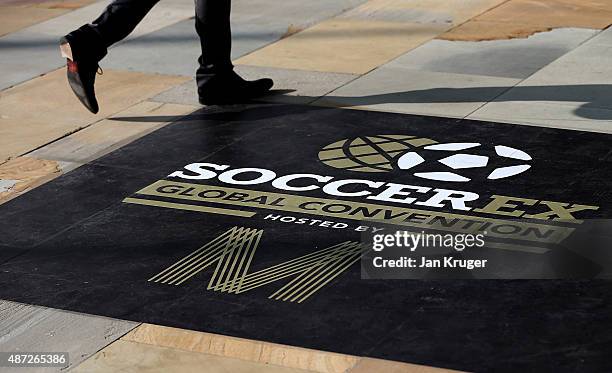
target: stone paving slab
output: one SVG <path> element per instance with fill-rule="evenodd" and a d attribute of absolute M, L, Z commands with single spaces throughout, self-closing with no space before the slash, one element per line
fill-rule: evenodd
<path fill-rule="evenodd" d="M 31 8 L 15 6 L 0 6 L 0 36 L 8 34 L 26 27 L 57 16 L 67 12 L 66 10 L 60 9 Z"/>
<path fill-rule="evenodd" d="M 106 68 L 119 69 L 152 73 L 159 73 L 175 75 L 194 76 L 198 65 L 196 60 L 200 54 L 200 43 L 194 27 L 194 19 L 188 19 L 141 37 L 126 42 L 111 49 L 100 65 Z"/>
<path fill-rule="evenodd" d="M 58 41 L 61 36 L 85 23 L 91 22 L 101 13 L 109 2 L 105 0 L 81 8 L 13 33 L 0 37 L 0 66 L 3 66 L 3 73 L 0 77 L 0 90 L 7 88 L 53 70 L 65 64 L 65 60 L 61 58 L 58 48 Z M 159 3 L 127 39 L 136 38 L 193 16 L 194 10 L 192 0 L 166 0 Z"/>
<path fill-rule="evenodd" d="M 27 7 L 33 8 L 62 9 L 77 9 L 81 7 L 91 3 L 96 0 L 0 0 L 0 7 L 10 6 Z"/>
<path fill-rule="evenodd" d="M 144 74 L 140 73 L 108 70 L 104 75 L 97 78 L 98 97 L 101 109 L 99 115 L 93 115 L 83 108 L 69 88 L 63 68 L 2 92 L 0 98 L 0 161 L 23 154 L 49 143 L 60 137 L 100 120 L 100 119 L 127 108 L 186 80 L 182 77 Z M 53 101 L 49 100 L 50 95 L 53 95 Z"/>
<path fill-rule="evenodd" d="M 0 91 L 26 81 L 59 67 L 66 62 L 60 56 L 58 46 L 58 38 L 54 36 L 34 33 L 27 31 L 22 31 L 0 37 L 0 66 L 2 66 L 2 74 L 0 74 Z"/>
<path fill-rule="evenodd" d="M 587 101 L 592 103 L 594 107 L 612 108 L 612 102 L 609 97 L 612 90 L 612 66 L 609 62 L 612 57 L 612 45 L 599 45 L 594 38 L 592 43 L 588 42 L 542 69 L 521 83 L 519 86 L 539 86 L 549 90 L 553 90 L 545 87 L 564 86 L 570 86 L 551 95 L 549 100 L 545 97 L 539 97 L 543 101 Z M 515 98 L 516 94 L 512 91 L 508 91 L 508 97 Z M 605 32 L 612 34 L 612 29 Z"/>
<path fill-rule="evenodd" d="M 374 372 L 397 373 L 445 373 L 458 372 L 458 371 L 411 364 L 394 362 L 392 361 L 368 358 L 362 358 L 354 368 L 350 370 L 350 373 L 369 373 Z"/>
<path fill-rule="evenodd" d="M 0 300 L 0 349 L 4 352 L 68 352 L 70 359 L 69 367 L 73 367 L 94 354 L 138 325 L 138 323 L 47 308 Z M 34 369 L 21 369 L 18 371 L 47 372 L 59 372 L 62 368 L 38 368 Z"/>
<path fill-rule="evenodd" d="M 611 120 L 612 103 L 609 99 L 612 95 L 612 67 L 608 62 L 612 57 L 612 45 L 606 44 L 612 34 L 612 30 L 606 30 L 574 50 L 547 66 L 474 113 L 471 118 L 484 118 L 516 123 L 535 124 L 554 127 L 567 128 L 609 133 L 612 129 Z"/>
<path fill-rule="evenodd" d="M 143 323 L 121 338 L 121 340 L 200 353 L 244 360 L 274 366 L 279 366 L 321 373 L 340 373 L 344 372 L 357 373 L 383 372 L 398 373 L 443 373 L 452 371 L 424 366 L 334 353 L 240 338 L 168 327 Z"/>
<path fill-rule="evenodd" d="M 583 104 L 564 104 L 541 102 L 520 102 L 496 102 L 493 104 L 488 104 L 474 113 L 467 117 L 470 119 L 484 120 L 544 127 L 570 129 L 575 130 L 606 133 L 612 133 L 612 110 L 608 109 L 595 108 L 591 108 Z"/>
<path fill-rule="evenodd" d="M 301 103 L 309 103 L 343 85 L 355 79 L 358 75 L 347 74 L 314 72 L 243 65 L 237 65 L 235 70 L 246 79 L 250 80 L 265 77 L 271 77 L 274 81 L 274 90 L 285 94 L 261 97 L 260 100 L 270 102 Z M 195 80 L 191 80 L 158 95 L 152 98 L 153 101 L 192 105 L 199 105 Z"/>
<path fill-rule="evenodd" d="M 528 36 L 536 32 L 547 31 L 554 28 L 573 27 L 596 29 L 603 29 L 612 23 L 612 3 L 608 1 L 594 0 L 510 0 L 442 35 L 441 38 L 449 40 L 460 40 L 471 41 L 505 39 Z"/>
<path fill-rule="evenodd" d="M 98 372 L 103 373 L 114 371 L 129 372 L 170 372 L 199 373 L 205 371 L 209 373 L 248 373 L 264 371 L 271 373 L 305 373 L 309 371 L 276 366 L 229 358 L 150 345 L 120 340 L 107 347 L 74 369 L 73 372 L 94 373 Z"/>
<path fill-rule="evenodd" d="M 322 0 L 314 0 L 306 2 L 297 0 L 289 0 L 281 2 L 270 0 L 234 0 L 232 3 L 232 17 L 233 27 L 239 27 L 241 23 L 247 23 L 251 25 L 260 27 L 265 26 L 270 30 L 274 30 L 278 28 L 284 28 L 285 32 L 297 31 L 310 26 L 325 19 L 336 16 L 367 2 L 367 0 L 338 0 L 334 1 Z M 259 11 L 252 11 L 255 9 Z"/>
<path fill-rule="evenodd" d="M 612 46 L 612 34 L 609 30 L 605 30 L 598 34 L 596 38 L 589 40 L 589 45 L 591 45 Z"/>
<path fill-rule="evenodd" d="M 506 22 L 511 23 L 517 21 L 524 24 L 547 24 L 553 27 L 565 27 L 570 26 L 590 28 L 604 28 L 612 23 L 612 3 L 606 1 L 596 0 L 510 0 L 475 18 L 476 20 Z"/>
<path fill-rule="evenodd" d="M 458 25 L 502 3 L 507 0 L 430 0 L 426 1 L 418 0 L 371 0 L 366 3 L 352 10 L 345 13 L 339 17 L 343 18 L 400 22 L 435 23 L 453 25 Z"/>
<path fill-rule="evenodd" d="M 363 74 L 415 47 L 433 38 L 445 30 L 448 26 L 444 24 L 427 24 L 375 21 L 369 21 L 338 18 L 322 22 L 306 30 L 239 59 L 237 63 L 241 64 L 316 71 L 359 74 Z"/>
<path fill-rule="evenodd" d="M 193 2 L 189 0 L 165 0 L 159 2 L 142 21 L 128 38 L 135 38 L 166 27 L 184 19 L 193 17 L 194 13 Z M 113 0 L 102 0 L 65 14 L 61 16 L 33 26 L 28 28 L 28 31 L 35 33 L 51 35 L 59 37 L 85 23 L 89 23 L 98 17 L 106 7 Z"/>
<path fill-rule="evenodd" d="M 433 40 L 405 54 L 390 62 L 387 66 L 394 67 L 399 66 L 426 71 L 492 76 L 514 78 L 526 78 L 595 35 L 600 31 L 596 30 L 570 28 L 565 28 L 536 34 L 528 38 L 521 39 L 473 42 Z"/>
<path fill-rule="evenodd" d="M 156 325 L 144 323 L 124 336 L 122 340 L 201 353 L 245 360 L 268 365 L 273 365 L 322 373 L 340 373 L 349 371 L 360 360 L 356 356 L 320 351 L 285 345 L 232 337 L 209 333 L 193 331 Z"/>
<path fill-rule="evenodd" d="M 277 1 L 265 0 L 254 1 L 238 1 L 233 4 L 232 17 L 232 58 L 236 59 L 278 40 L 289 33 L 298 31 L 322 20 L 328 18 L 363 2 L 363 0 L 346 0 L 329 2 L 324 0 L 306 2 L 295 0 L 284 1 L 281 6 Z M 178 75 L 194 76 L 197 68 L 197 59 L 201 52 L 200 42 L 196 33 L 193 19 L 189 19 L 126 43 L 112 50 L 104 62 L 104 66 L 120 69 L 127 69 L 137 71 Z M 252 9 L 261 10 L 254 13 Z"/>
<path fill-rule="evenodd" d="M 383 66 L 314 102 L 318 105 L 348 107 L 372 110 L 419 114 L 461 118 L 466 116 L 519 82 L 518 79 L 421 71 L 398 67 L 389 67 Z"/>
<path fill-rule="evenodd" d="M 452 26 L 456 25 L 497 5 L 504 0 L 492 0 L 446 1 L 438 0 L 425 2 L 413 0 L 373 0 L 331 19 L 240 59 L 238 63 L 253 65 L 319 71 L 363 74 L 399 55 L 442 33 Z"/>
<path fill-rule="evenodd" d="M 157 103 L 157 102 L 144 101 L 114 115 L 107 119 L 102 120 L 90 126 L 34 151 L 28 155 L 34 157 L 59 161 L 67 161 L 80 164 L 89 162 L 155 130 L 170 122 L 177 120 L 182 116 L 191 113 L 199 108 L 195 106 Z M 150 117 L 152 121 L 115 121 L 112 117 Z"/>
<path fill-rule="evenodd" d="M 0 37 L 38 23 L 48 20 L 84 6 L 92 2 L 94 0 L 0 0 Z"/>

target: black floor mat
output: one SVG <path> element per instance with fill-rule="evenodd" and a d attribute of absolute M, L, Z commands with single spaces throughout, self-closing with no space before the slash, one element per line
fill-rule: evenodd
<path fill-rule="evenodd" d="M 612 139 L 610 135 L 453 119 L 287 105 L 263 105 L 224 111 L 203 110 L 192 114 L 114 152 L 0 206 L 0 260 L 0 298 L 75 311 L 324 350 L 472 371 L 604 371 L 612 369 L 608 356 L 612 349 L 612 285 L 602 280 L 362 280 L 358 260 L 361 234 L 356 227 L 374 225 L 362 218 L 364 212 L 384 221 L 405 207 L 413 213 L 454 214 L 469 218 L 507 219 L 529 214 L 536 220 L 606 218 L 611 208 Z M 446 191 L 477 193 L 478 199 L 462 203 L 433 198 Z M 392 193 L 388 182 L 421 187 Z M 298 178 L 281 178 L 291 174 L 305 174 Z M 467 153 L 478 157 L 448 157 Z M 145 117 L 128 120 L 160 120 Z"/>

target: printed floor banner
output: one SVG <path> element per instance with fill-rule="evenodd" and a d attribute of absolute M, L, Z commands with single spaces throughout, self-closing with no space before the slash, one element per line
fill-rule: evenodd
<path fill-rule="evenodd" d="M 611 135 L 465 120 L 290 105 L 255 105 L 222 110 L 202 109 L 0 206 L 0 299 L 317 349 L 466 370 L 611 370 L 609 329 L 612 325 L 612 261 L 609 257 L 612 165 Z M 420 240 L 417 246 L 397 248 L 406 234 L 440 239 L 432 248 Z M 120 121 L 161 121 L 161 117 L 116 118 Z"/>

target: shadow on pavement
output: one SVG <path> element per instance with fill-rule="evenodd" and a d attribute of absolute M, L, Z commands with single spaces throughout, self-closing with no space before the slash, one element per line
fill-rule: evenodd
<path fill-rule="evenodd" d="M 574 114 L 580 117 L 593 120 L 612 120 L 612 85 L 598 84 L 582 84 L 578 85 L 523 86 L 513 87 L 482 87 L 460 88 L 438 88 L 359 96 L 338 96 L 330 95 L 322 97 L 314 97 L 300 96 L 305 99 L 336 107 L 348 107 L 395 103 L 451 103 L 491 101 L 500 102 L 535 102 L 558 103 L 562 105 L 566 103 L 583 103 L 580 107 L 574 110 Z M 182 118 L 165 116 L 125 117 L 114 117 L 109 119 L 120 121 L 149 122 L 169 121 L 173 120 L 186 121 L 209 119 L 221 119 L 233 114 L 240 115 L 239 111 L 243 109 L 245 105 L 218 107 L 212 111 L 202 112 L 198 111 Z M 295 90 L 276 90 L 271 93 L 276 96 L 282 96 Z M 261 104 L 266 102 L 256 102 Z"/>
<path fill-rule="evenodd" d="M 321 102 L 327 103 L 342 107 L 347 107 L 394 103 L 451 103 L 491 101 L 500 102 L 520 102 L 575 103 L 585 103 L 575 110 L 574 114 L 584 118 L 598 120 L 612 120 L 612 85 L 598 84 L 579 84 L 577 85 L 524 86 L 508 87 L 481 87 L 459 88 L 438 88 L 359 96 L 338 96 L 330 95 L 320 98 Z"/>

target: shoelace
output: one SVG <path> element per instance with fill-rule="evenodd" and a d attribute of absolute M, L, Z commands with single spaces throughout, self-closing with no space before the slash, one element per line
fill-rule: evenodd
<path fill-rule="evenodd" d="M 96 73 L 98 75 L 103 75 L 104 72 L 102 68 L 98 65 Z"/>

